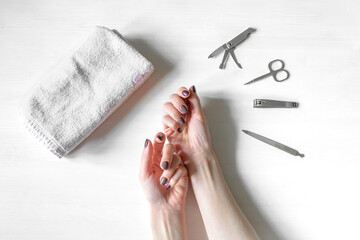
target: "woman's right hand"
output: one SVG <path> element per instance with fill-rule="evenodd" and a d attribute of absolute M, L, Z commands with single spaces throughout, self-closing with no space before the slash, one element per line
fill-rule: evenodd
<path fill-rule="evenodd" d="M 188 170 L 194 192 L 209 239 L 258 239 L 258 236 L 234 199 L 226 183 L 215 155 L 212 148 L 208 126 L 197 95 L 194 86 L 188 90 L 182 86 L 175 94 L 170 95 L 170 102 L 165 103 L 163 107 L 166 114 L 163 119 L 164 129 L 169 142 L 173 144 Z"/>
<path fill-rule="evenodd" d="M 201 163 L 206 155 L 212 152 L 211 141 L 207 122 L 203 113 L 199 99 L 194 86 L 191 86 L 189 90 L 184 87 L 178 89 L 177 93 L 172 94 L 169 98 L 169 102 L 166 102 L 163 106 L 165 113 L 162 122 L 163 122 L 164 130 L 169 142 L 175 146 L 178 153 L 187 167 L 190 175 L 195 171 L 196 165 Z"/>

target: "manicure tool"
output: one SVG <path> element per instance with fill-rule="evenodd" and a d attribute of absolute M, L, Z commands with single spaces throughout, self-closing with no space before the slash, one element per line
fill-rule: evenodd
<path fill-rule="evenodd" d="M 300 156 L 302 159 L 305 155 L 300 153 L 296 150 L 285 145 L 270 139 L 255 133 L 245 130 L 241 130 L 245 133 L 261 141 L 270 145 L 286 152 L 290 154 L 296 156 Z"/>
<path fill-rule="evenodd" d="M 300 105 L 296 102 L 285 101 L 281 101 L 266 99 L 254 99 L 253 102 L 253 107 L 256 108 L 296 108 Z"/>
<path fill-rule="evenodd" d="M 270 72 L 254 79 L 244 84 L 245 85 L 247 85 L 263 79 L 267 77 L 272 76 L 276 82 L 282 82 L 290 78 L 290 73 L 286 70 L 284 69 L 285 65 L 284 61 L 280 60 L 281 59 L 277 59 L 272 61 L 267 65 L 270 71 Z M 280 62 L 281 63 L 281 67 L 277 69 L 276 70 L 273 66 L 276 62 Z M 279 79 L 278 74 L 282 72 L 286 74 L 286 77 L 284 78 L 280 78 Z"/>
<path fill-rule="evenodd" d="M 210 54 L 208 58 L 211 58 L 217 55 L 224 50 L 226 50 L 225 51 L 222 62 L 221 63 L 219 67 L 220 69 L 224 69 L 229 55 L 229 53 L 239 68 L 242 68 L 241 64 L 238 62 L 234 53 L 236 46 L 243 42 L 246 38 L 247 39 L 252 32 L 256 31 L 256 29 L 250 28 L 249 28 L 243 32 L 230 41 L 224 44 L 218 48 L 212 53 Z"/>

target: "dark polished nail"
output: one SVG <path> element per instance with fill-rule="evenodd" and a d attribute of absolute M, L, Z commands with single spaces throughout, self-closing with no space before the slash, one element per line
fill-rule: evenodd
<path fill-rule="evenodd" d="M 167 178 L 163 177 L 162 179 L 161 177 L 160 183 L 161 185 L 165 185 L 166 181 L 167 183 Z"/>
<path fill-rule="evenodd" d="M 185 105 L 181 105 L 180 108 L 180 110 L 182 114 L 186 114 L 188 110 L 186 106 Z"/>
<path fill-rule="evenodd" d="M 194 85 L 193 86 L 193 92 L 196 93 L 196 89 Z"/>
<path fill-rule="evenodd" d="M 158 135 L 157 138 L 161 141 L 163 141 L 164 138 L 163 135 Z"/>
<path fill-rule="evenodd" d="M 163 170 L 167 170 L 168 169 L 169 163 L 168 161 L 164 161 L 162 164 L 162 168 Z"/>
<path fill-rule="evenodd" d="M 179 119 L 179 123 L 182 125 L 186 124 L 185 123 L 185 121 L 183 117 L 180 117 Z"/>
<path fill-rule="evenodd" d="M 144 148 L 146 148 L 148 145 L 148 139 L 146 139 L 144 144 Z"/>
<path fill-rule="evenodd" d="M 188 90 L 183 90 L 182 93 L 182 95 L 186 97 L 187 96 L 190 94 Z"/>
<path fill-rule="evenodd" d="M 166 184 L 165 189 L 168 190 L 172 187 L 168 184 Z"/>
<path fill-rule="evenodd" d="M 181 130 L 183 129 L 179 128 L 176 130 L 180 133 L 183 131 Z"/>

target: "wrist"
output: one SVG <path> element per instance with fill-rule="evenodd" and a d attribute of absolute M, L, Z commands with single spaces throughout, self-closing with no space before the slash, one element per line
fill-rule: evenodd
<path fill-rule="evenodd" d="M 219 171 L 221 172 L 216 156 L 212 149 L 208 150 L 210 151 L 205 151 L 201 153 L 193 155 L 195 160 L 196 161 L 192 161 L 193 165 L 190 167 L 189 171 L 189 175 L 192 183 L 196 183 L 198 181 L 204 182 L 204 180 L 207 182 L 214 180 L 215 174 L 216 176 Z"/>
<path fill-rule="evenodd" d="M 185 216 L 185 209 L 180 210 L 176 209 L 170 209 L 162 207 L 159 207 L 155 205 L 151 205 L 150 208 L 150 212 L 151 216 L 158 216 L 160 217 L 165 221 L 169 219 L 172 219 L 174 216 L 179 217 L 181 216 Z"/>
<path fill-rule="evenodd" d="M 161 209 L 152 206 L 150 209 L 150 214 L 151 226 L 153 235 L 153 239 L 186 239 L 185 211 L 174 210 L 166 209 Z"/>

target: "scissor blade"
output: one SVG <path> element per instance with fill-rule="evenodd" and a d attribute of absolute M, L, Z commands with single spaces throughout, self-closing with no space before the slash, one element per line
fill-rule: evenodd
<path fill-rule="evenodd" d="M 244 31 L 237 36 L 226 44 L 229 48 L 233 48 L 240 44 L 242 42 L 247 39 L 252 32 L 256 31 L 256 29 L 252 28 L 248 28 L 248 29 Z"/>
<path fill-rule="evenodd" d="M 305 156 L 304 154 L 300 154 L 298 151 L 283 144 L 275 141 L 271 139 L 265 137 L 247 130 L 242 130 L 242 131 L 250 136 L 254 137 L 254 138 L 259 140 L 272 146 L 288 153 L 292 155 L 297 156 L 303 157 Z"/>
<path fill-rule="evenodd" d="M 265 74 L 250 81 L 244 84 L 245 85 L 247 85 L 263 79 L 269 76 L 271 76 L 271 73 L 266 73 L 268 74 Z"/>
<path fill-rule="evenodd" d="M 210 58 L 211 58 L 217 55 L 225 49 L 226 49 L 226 44 L 224 44 L 218 48 L 207 57 Z"/>

